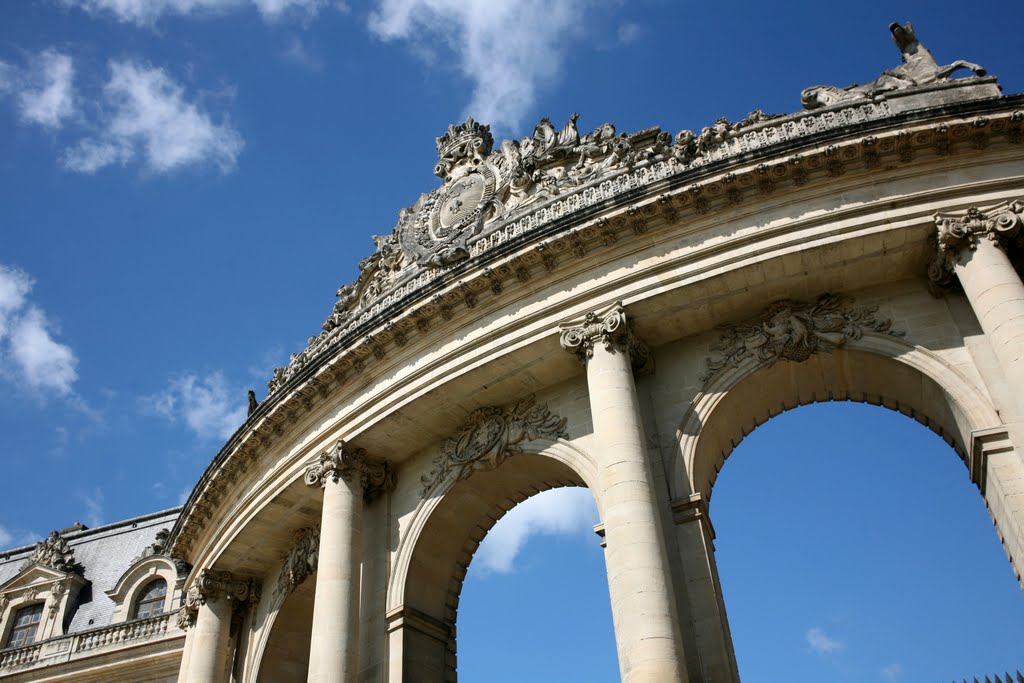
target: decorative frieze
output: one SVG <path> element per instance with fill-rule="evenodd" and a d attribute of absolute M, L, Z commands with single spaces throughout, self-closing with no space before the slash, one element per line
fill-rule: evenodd
<path fill-rule="evenodd" d="M 276 596 L 284 596 L 292 592 L 317 570 L 319 553 L 320 528 L 318 524 L 316 527 L 304 528 L 295 532 L 293 547 L 285 559 L 274 591 Z"/>
<path fill-rule="evenodd" d="M 538 404 L 532 397 L 518 402 L 511 409 L 495 406 L 476 409 L 459 432 L 442 443 L 440 454 L 434 458 L 432 470 L 421 478 L 423 496 L 427 494 L 442 482 L 451 478 L 457 481 L 465 479 L 478 470 L 491 470 L 498 467 L 508 456 L 523 452 L 520 443 L 541 438 L 569 438 L 566 429 L 567 419 L 550 412 L 545 404 Z"/>
<path fill-rule="evenodd" d="M 325 486 L 329 480 L 336 483 L 341 479 L 358 482 L 362 487 L 365 500 L 370 501 L 381 493 L 393 489 L 395 484 L 395 476 L 389 461 L 367 457 L 364 449 L 352 447 L 339 439 L 332 448 L 320 454 L 316 463 L 307 468 L 304 477 L 305 483 L 310 486 Z"/>
<path fill-rule="evenodd" d="M 573 324 L 563 327 L 560 336 L 560 343 L 564 349 L 573 353 L 584 363 L 593 356 L 595 346 L 602 345 L 609 351 L 614 352 L 628 353 L 635 372 L 646 373 L 653 370 L 653 358 L 646 344 L 634 333 L 621 304 L 616 303 L 610 308 L 601 312 L 588 312 L 580 324 Z"/>
<path fill-rule="evenodd" d="M 954 265 L 961 260 L 963 250 L 975 251 L 981 239 L 986 239 L 1005 250 L 1012 240 L 1019 238 L 1024 217 L 1024 201 L 1018 200 L 984 208 L 972 207 L 960 212 L 934 214 L 936 228 L 937 252 L 935 260 L 929 265 L 928 274 L 930 281 L 938 288 L 949 286 L 954 280 Z"/>
<path fill-rule="evenodd" d="M 725 329 L 717 343 L 712 346 L 713 355 L 706 360 L 707 368 L 701 377 L 706 389 L 720 373 L 750 360 L 759 366 L 770 366 L 781 359 L 802 362 L 814 354 L 831 351 L 843 346 L 848 339 L 859 339 L 867 332 L 902 336 L 902 333 L 892 332 L 890 320 L 876 317 L 877 307 L 853 307 L 849 299 L 824 293 L 813 303 L 784 300 L 772 304 L 754 319 Z"/>

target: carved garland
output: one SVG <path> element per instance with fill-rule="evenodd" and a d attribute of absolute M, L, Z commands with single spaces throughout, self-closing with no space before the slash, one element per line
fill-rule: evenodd
<path fill-rule="evenodd" d="M 750 358 L 760 366 L 770 366 L 781 359 L 803 362 L 813 354 L 832 351 L 844 345 L 847 339 L 860 339 L 865 332 L 882 333 L 899 337 L 904 333 L 891 331 L 891 320 L 875 318 L 876 307 L 852 307 L 850 299 L 825 293 L 812 303 L 783 300 L 772 304 L 757 318 L 725 329 L 719 340 L 711 349 L 716 354 L 706 359 L 707 368 L 701 377 L 706 389 L 725 370 L 738 367 Z"/>
<path fill-rule="evenodd" d="M 965 211 L 952 213 L 937 213 L 934 217 L 937 230 L 937 256 L 928 269 L 929 281 L 939 289 L 953 284 L 956 263 L 961 261 L 964 250 L 975 251 L 983 237 L 1005 250 L 1013 240 L 1021 235 L 1024 222 L 1024 201 L 1018 200 L 985 208 L 971 207 Z"/>
<path fill-rule="evenodd" d="M 494 470 L 509 456 L 522 453 L 520 443 L 542 437 L 553 438 L 568 438 L 566 427 L 567 419 L 550 412 L 545 404 L 536 405 L 534 397 L 517 402 L 510 410 L 495 406 L 481 408 L 473 412 L 464 426 L 456 435 L 445 440 L 441 446 L 441 453 L 433 459 L 432 470 L 421 478 L 422 494 L 426 495 L 444 481 L 453 477 L 455 481 L 466 479 L 476 470 Z"/>

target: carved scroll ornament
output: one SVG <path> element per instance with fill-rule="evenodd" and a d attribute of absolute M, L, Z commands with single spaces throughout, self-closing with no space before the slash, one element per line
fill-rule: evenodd
<path fill-rule="evenodd" d="M 18 570 L 22 571 L 36 564 L 40 564 L 64 572 L 74 571 L 75 565 L 74 552 L 65 539 L 63 539 L 58 531 L 54 530 L 50 533 L 48 538 L 36 544 L 32 553 L 20 566 Z"/>
<path fill-rule="evenodd" d="M 491 470 L 497 467 L 510 455 L 522 453 L 520 443 L 541 437 L 554 438 L 567 438 L 566 425 L 567 419 L 551 413 L 545 404 L 538 405 L 532 397 L 518 402 L 510 409 L 496 406 L 481 408 L 473 412 L 464 427 L 455 435 L 442 442 L 440 454 L 434 458 L 432 470 L 421 478 L 424 495 L 449 477 L 453 477 L 456 481 L 465 479 L 478 470 Z"/>
<path fill-rule="evenodd" d="M 389 461 L 369 458 L 364 449 L 349 446 L 343 440 L 339 440 L 332 448 L 320 454 L 318 461 L 306 470 L 304 480 L 307 485 L 324 487 L 329 480 L 336 483 L 341 479 L 348 481 L 360 481 L 366 501 L 371 500 L 381 493 L 393 489 L 395 485 L 395 476 Z"/>
<path fill-rule="evenodd" d="M 187 629 L 194 625 L 199 610 L 202 605 L 224 599 L 234 602 L 236 606 L 258 601 L 260 596 L 259 588 L 252 579 L 240 579 L 228 572 L 202 569 L 186 594 L 183 608 L 178 613 L 177 624 L 180 629 Z"/>
<path fill-rule="evenodd" d="M 318 524 L 316 527 L 300 529 L 294 535 L 295 543 L 285 560 L 275 588 L 275 595 L 282 596 L 289 594 L 305 581 L 318 567 L 320 528 Z"/>
<path fill-rule="evenodd" d="M 985 238 L 1005 249 L 1011 241 L 1021 235 L 1024 222 L 1024 202 L 1019 200 L 985 208 L 971 207 L 965 211 L 953 213 L 938 213 L 934 216 L 937 232 L 936 236 L 938 251 L 935 261 L 929 265 L 928 274 L 932 283 L 941 287 L 951 284 L 954 277 L 954 266 L 960 260 L 964 249 L 976 250 L 981 239 Z"/>
<path fill-rule="evenodd" d="M 814 304 L 785 300 L 772 304 L 756 319 L 725 329 L 719 340 L 712 348 L 715 355 L 707 359 L 707 368 L 701 378 L 706 388 L 722 371 L 739 366 L 749 358 L 759 365 L 769 366 L 782 359 L 800 362 L 807 360 L 813 354 L 832 351 L 844 345 L 848 339 L 860 339 L 865 332 L 884 333 L 899 337 L 903 334 L 891 331 L 891 320 L 875 318 L 876 307 L 851 307 L 850 300 L 824 293 Z"/>

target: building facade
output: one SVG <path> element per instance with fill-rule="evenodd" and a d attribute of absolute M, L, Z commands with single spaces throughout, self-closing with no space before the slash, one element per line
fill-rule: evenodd
<path fill-rule="evenodd" d="M 803 112 L 718 121 L 700 131 L 619 133 L 610 123 L 581 135 L 574 116 L 560 129 L 544 118 L 530 137 L 495 145 L 488 127 L 470 119 L 437 138 L 439 187 L 399 213 L 398 223 L 361 265 L 358 281 L 342 287 L 320 334 L 273 375 L 267 396 L 212 461 L 182 509 L 142 519 L 170 530 L 158 541 L 124 525 L 57 534 L 36 547 L 17 550 L 0 569 L 3 638 L 0 675 L 14 680 L 90 680 L 77 645 L 93 635 L 158 623 L 152 634 L 111 644 L 108 680 L 216 682 L 454 681 L 457 677 L 457 614 L 462 581 L 480 540 L 507 510 L 537 492 L 560 486 L 589 487 L 599 509 L 621 678 L 625 681 L 737 681 L 738 674 L 714 557 L 714 531 L 706 510 L 721 465 L 744 435 L 783 410 L 821 400 L 868 401 L 908 414 L 941 435 L 962 460 L 989 511 L 1017 578 L 1024 570 L 1024 290 L 1020 275 L 1024 205 L 1024 95 L 1003 96 L 995 79 L 970 62 L 938 65 L 906 24 L 890 27 L 903 61 L 868 84 L 843 88 L 816 85 L 803 91 Z M 121 571 L 90 569 L 89 548 L 119 534 L 124 533 Z M 161 614 L 151 612 L 162 579 L 166 592 Z"/>

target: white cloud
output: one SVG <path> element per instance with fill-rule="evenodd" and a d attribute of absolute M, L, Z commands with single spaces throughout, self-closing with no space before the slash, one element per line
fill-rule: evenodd
<path fill-rule="evenodd" d="M 619 26 L 617 33 L 618 42 L 622 45 L 628 45 L 633 43 L 642 36 L 642 28 L 639 24 L 632 22 L 625 22 Z"/>
<path fill-rule="evenodd" d="M 59 128 L 66 119 L 74 115 L 75 111 L 73 90 L 74 66 L 71 57 L 50 49 L 39 53 L 29 67 L 22 75 L 21 84 L 14 84 L 13 88 L 19 91 L 17 95 L 19 114 L 23 121 L 51 128 Z M 12 76 L 0 73 L 0 80 L 12 80 Z"/>
<path fill-rule="evenodd" d="M 897 681 L 902 675 L 903 671 L 902 666 L 898 663 L 894 663 L 882 668 L 880 672 L 883 678 L 889 681 Z"/>
<path fill-rule="evenodd" d="M 0 374 L 10 377 L 34 390 L 47 391 L 62 396 L 69 396 L 77 376 L 76 368 L 77 359 L 71 348 L 54 340 L 51 334 L 56 329 L 42 310 L 29 302 L 28 297 L 34 281 L 21 270 L 0 265 Z"/>
<path fill-rule="evenodd" d="M 14 538 L 13 534 L 4 527 L 0 525 L 0 549 L 5 549 L 11 547 L 13 543 Z"/>
<path fill-rule="evenodd" d="M 225 173 L 233 169 L 244 144 L 239 133 L 227 123 L 215 124 L 207 113 L 185 98 L 184 89 L 161 69 L 126 60 L 110 62 L 110 78 L 104 87 L 105 112 L 101 122 L 102 132 L 94 138 L 85 138 L 64 153 L 63 164 L 71 170 L 89 174 L 114 163 L 124 163 L 141 156 L 146 167 L 153 172 L 169 172 L 185 166 L 213 164 Z"/>
<path fill-rule="evenodd" d="M 79 492 L 78 497 L 85 506 L 84 522 L 87 526 L 92 527 L 102 526 L 103 522 L 103 511 L 104 495 L 101 488 L 95 487 L 91 493 Z"/>
<path fill-rule="evenodd" d="M 329 4 L 327 0 L 64 0 L 65 5 L 79 8 L 93 14 L 109 14 L 121 22 L 150 27 L 165 15 L 192 16 L 218 14 L 233 10 L 255 8 L 265 21 L 272 22 L 288 17 L 309 18 L 316 16 L 320 10 Z"/>
<path fill-rule="evenodd" d="M 592 494 L 585 488 L 561 488 L 543 492 L 528 499 L 511 510 L 490 530 L 478 549 L 474 558 L 473 567 L 482 567 L 485 572 L 507 573 L 513 570 L 516 557 L 529 538 L 537 534 L 564 535 L 593 534 L 592 526 L 598 522 L 598 515 Z"/>
<path fill-rule="evenodd" d="M 301 40 L 296 37 L 292 37 L 287 47 L 283 53 L 284 58 L 288 61 L 311 71 L 321 71 L 324 67 L 324 63 L 322 59 L 309 51 Z"/>
<path fill-rule="evenodd" d="M 814 652 L 823 655 L 833 654 L 842 651 L 845 647 L 845 643 L 838 639 L 829 636 L 820 628 L 816 626 L 809 629 L 806 634 L 808 644 Z"/>
<path fill-rule="evenodd" d="M 173 379 L 166 391 L 142 399 L 144 410 L 176 422 L 183 422 L 194 434 L 203 439 L 226 439 L 240 426 L 246 417 L 247 405 L 245 390 L 230 387 L 221 372 L 214 372 L 204 377 L 200 377 L 192 373 Z"/>
<path fill-rule="evenodd" d="M 15 547 L 19 547 L 36 543 L 39 539 L 38 535 L 34 532 L 26 530 L 13 530 L 0 525 L 0 550 L 5 550 Z"/>
<path fill-rule="evenodd" d="M 491 0 L 379 0 L 377 10 L 370 15 L 369 26 L 372 33 L 384 40 L 408 40 L 417 54 L 430 55 L 436 46 L 445 46 L 452 52 L 461 71 L 472 83 L 472 95 L 464 113 L 492 126 L 503 133 L 518 130 L 522 119 L 535 102 L 538 89 L 553 84 L 563 75 L 564 55 L 590 4 L 590 0 L 524 0 L 520 2 L 495 2 Z"/>

